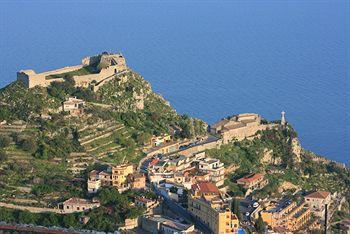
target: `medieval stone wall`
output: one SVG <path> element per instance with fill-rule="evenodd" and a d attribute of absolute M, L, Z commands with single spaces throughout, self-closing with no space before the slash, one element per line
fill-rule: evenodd
<path fill-rule="evenodd" d="M 125 58 L 121 55 L 110 54 L 112 55 L 102 55 L 89 57 L 82 60 L 82 65 L 72 66 L 62 68 L 37 74 L 32 70 L 23 70 L 17 73 L 17 80 L 21 81 L 25 84 L 27 88 L 32 88 L 36 86 L 40 86 L 45 87 L 49 86 L 52 82 L 56 81 L 61 82 L 65 80 L 62 78 L 53 78 L 47 79 L 47 76 L 65 73 L 72 72 L 80 69 L 85 66 L 92 65 L 90 64 L 94 63 L 100 62 L 101 56 L 106 56 L 106 61 L 110 61 L 107 59 L 114 59 L 118 62 L 114 65 L 108 65 L 100 69 L 102 70 L 97 74 L 91 74 L 79 76 L 72 76 L 76 83 L 76 86 L 81 87 L 87 87 L 92 84 L 93 80 L 97 83 L 122 71 L 127 70 L 126 65 Z"/>

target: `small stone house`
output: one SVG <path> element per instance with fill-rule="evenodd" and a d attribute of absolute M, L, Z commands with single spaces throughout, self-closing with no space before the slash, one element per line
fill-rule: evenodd
<path fill-rule="evenodd" d="M 83 114 L 84 112 L 85 101 L 80 99 L 78 99 L 75 97 L 69 97 L 67 100 L 62 103 L 62 111 L 67 112 L 71 115 L 77 116 Z"/>
<path fill-rule="evenodd" d="M 82 212 L 96 208 L 97 208 L 100 206 L 100 202 L 96 200 L 91 200 L 79 198 L 71 198 L 59 204 L 58 208 L 63 212 L 61 213 L 67 213 Z"/>

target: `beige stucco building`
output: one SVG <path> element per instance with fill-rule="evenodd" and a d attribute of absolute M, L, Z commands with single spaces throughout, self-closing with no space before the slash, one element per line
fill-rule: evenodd
<path fill-rule="evenodd" d="M 127 181 L 128 175 L 133 173 L 134 171 L 133 165 L 131 164 L 121 164 L 123 165 L 114 166 L 112 169 L 112 185 L 118 189 L 119 190 L 127 189 L 128 187 L 128 183 Z"/>
<path fill-rule="evenodd" d="M 244 188 L 251 191 L 248 192 L 251 192 L 255 190 L 261 189 L 267 185 L 268 183 L 268 179 L 265 178 L 264 174 L 260 173 L 254 173 L 247 175 L 237 180 L 237 184 L 241 185 Z"/>
<path fill-rule="evenodd" d="M 288 200 L 283 200 L 274 206 L 269 209 L 262 211 L 261 214 L 262 219 L 272 228 L 282 229 L 286 231 L 283 233 L 293 232 L 304 228 L 304 227 L 309 221 L 311 217 L 311 211 L 309 207 L 303 202 L 299 204 L 295 202 Z"/>
<path fill-rule="evenodd" d="M 61 203 L 58 208 L 62 210 L 62 213 L 66 213 L 83 212 L 92 209 L 97 208 L 100 206 L 100 202 L 95 200 L 90 200 L 79 198 L 71 198 Z"/>
<path fill-rule="evenodd" d="M 239 223 L 237 216 L 231 212 L 229 203 L 224 200 L 221 195 L 219 190 L 213 183 L 209 182 L 200 182 L 193 185 L 188 198 L 188 209 L 193 215 L 195 217 L 205 223 L 211 229 L 213 233 L 220 234 L 230 234 L 237 233 L 238 229 Z"/>
<path fill-rule="evenodd" d="M 210 179 L 215 185 L 219 187 L 223 185 L 224 184 L 225 174 L 225 170 L 224 165 L 219 159 L 209 158 L 204 158 L 200 160 L 199 159 L 198 167 L 199 171 L 202 171 L 209 174 Z"/>
<path fill-rule="evenodd" d="M 263 130 L 267 129 L 269 125 L 265 125 L 261 124 L 261 116 L 257 114 L 251 113 L 240 114 L 229 118 L 224 119 L 216 123 L 210 127 L 210 132 L 213 134 L 219 135 L 222 137 L 223 143 L 227 143 L 233 140 L 242 140 L 254 136 L 259 130 Z"/>
<path fill-rule="evenodd" d="M 319 217 L 324 220 L 325 212 L 325 206 L 326 204 L 329 205 L 331 204 L 331 195 L 329 192 L 325 191 L 316 191 L 318 192 L 314 192 L 305 196 L 305 202 L 310 208 L 312 212 L 315 216 Z"/>
<path fill-rule="evenodd" d="M 78 99 L 75 97 L 68 97 L 62 104 L 62 111 L 67 112 L 71 115 L 80 115 L 84 113 L 85 101 L 80 99 Z"/>
<path fill-rule="evenodd" d="M 65 76 L 70 76 L 74 80 L 77 87 L 90 87 L 93 91 L 97 91 L 99 87 L 109 80 L 113 79 L 115 75 L 127 69 L 125 59 L 122 54 L 113 54 L 104 52 L 104 53 L 94 56 L 84 58 L 81 65 L 71 66 L 66 67 L 54 70 L 41 73 L 37 73 L 33 70 L 22 70 L 17 73 L 17 79 L 23 82 L 27 88 L 32 88 L 36 86 L 46 87 L 50 85 L 53 81 L 60 82 L 64 81 Z"/>

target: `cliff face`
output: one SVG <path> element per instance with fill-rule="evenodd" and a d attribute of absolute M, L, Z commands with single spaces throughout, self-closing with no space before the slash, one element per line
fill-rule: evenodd
<path fill-rule="evenodd" d="M 300 142 L 298 138 L 293 138 L 292 141 L 292 151 L 295 156 L 294 158 L 295 162 L 296 162 L 300 163 L 302 159 L 301 158 L 301 152 L 302 148 Z"/>
<path fill-rule="evenodd" d="M 272 149 L 268 150 L 270 149 L 265 148 L 261 159 L 260 162 L 267 165 L 280 165 L 282 161 L 281 157 L 276 157 Z"/>

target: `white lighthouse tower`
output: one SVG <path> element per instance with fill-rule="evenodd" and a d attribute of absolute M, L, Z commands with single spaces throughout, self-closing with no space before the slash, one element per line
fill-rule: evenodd
<path fill-rule="evenodd" d="M 285 111 L 282 111 L 281 114 L 281 124 L 282 126 L 286 126 L 287 124 L 287 122 L 285 116 Z"/>

